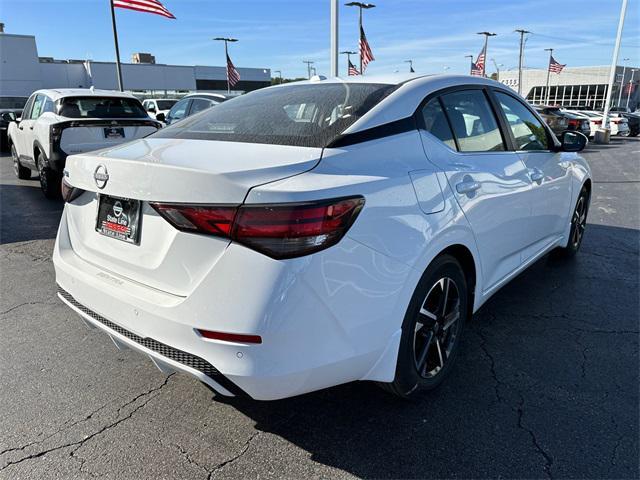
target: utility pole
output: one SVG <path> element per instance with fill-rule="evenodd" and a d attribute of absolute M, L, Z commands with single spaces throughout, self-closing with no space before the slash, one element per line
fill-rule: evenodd
<path fill-rule="evenodd" d="M 471 74 L 473 67 L 473 60 L 474 56 L 472 55 L 465 55 L 465 58 L 469 58 L 470 59 L 470 63 L 469 74 Z"/>
<path fill-rule="evenodd" d="M 624 86 L 624 82 L 626 70 L 626 64 L 629 60 L 629 58 L 623 58 L 623 69 L 622 78 L 620 84 L 619 94 L 618 99 L 616 106 L 620 107 L 622 95 L 622 91 Z"/>
<path fill-rule="evenodd" d="M 332 77 L 337 77 L 339 72 L 338 58 L 339 38 L 338 31 L 339 33 L 339 15 L 338 0 L 330 0 L 331 19 L 330 46 L 331 50 L 330 61 L 330 71 Z"/>
<path fill-rule="evenodd" d="M 410 60 L 405 60 L 404 63 L 409 63 L 410 68 L 409 73 L 415 73 L 415 69 L 414 71 L 413 66 L 412 59 L 408 59 Z"/>
<path fill-rule="evenodd" d="M 222 41 L 224 42 L 225 50 L 225 60 L 227 75 L 227 93 L 229 94 L 230 93 L 229 70 L 229 66 L 228 43 L 231 42 L 237 42 L 238 40 L 234 38 L 221 37 L 217 37 L 212 40 L 217 41 Z"/>
<path fill-rule="evenodd" d="M 628 87 L 628 92 L 626 104 L 626 108 L 628 111 L 630 98 L 635 73 L 637 70 L 638 69 L 632 69 L 631 72 L 631 76 Z"/>
<path fill-rule="evenodd" d="M 486 60 L 488 56 L 487 47 L 488 49 L 488 38 L 492 36 L 496 36 L 497 34 L 485 31 L 483 32 L 478 32 L 477 34 L 486 36 L 485 37 L 485 41 L 483 50 L 485 58 L 484 57 L 483 65 L 482 76 L 486 78 Z"/>
<path fill-rule="evenodd" d="M 524 48 L 524 38 L 525 34 L 528 34 L 532 32 L 522 29 L 517 29 L 514 31 L 520 33 L 520 41 L 519 58 L 518 81 L 518 94 L 522 95 L 522 72 L 523 68 Z"/>
<path fill-rule="evenodd" d="M 552 54 L 554 49 L 552 48 L 546 48 L 545 51 L 549 51 L 549 60 L 547 70 L 546 87 L 546 91 L 545 104 L 547 104 L 548 106 L 550 95 L 550 88 L 549 84 L 550 78 L 550 69 Z"/>
<path fill-rule="evenodd" d="M 604 107 L 602 129 L 606 131 L 608 128 L 608 116 L 610 108 L 610 104 L 613 84 L 615 79 L 615 74 L 617 62 L 626 13 L 628 0 L 622 0 L 621 12 L 617 32 L 616 40 L 614 48 L 611 67 L 606 99 Z M 604 133 L 605 139 L 603 142 L 608 143 L 608 136 Z"/>
<path fill-rule="evenodd" d="M 308 79 L 311 79 L 311 70 L 312 66 L 315 62 L 314 61 L 304 60 L 303 59 L 303 63 L 307 64 L 308 75 Z"/>
<path fill-rule="evenodd" d="M 367 9 L 374 8 L 376 5 L 369 3 L 364 3 L 355 1 L 351 2 L 345 4 L 345 6 L 354 6 L 359 8 L 359 31 L 358 31 L 360 51 L 360 74 L 364 75 L 363 69 L 362 52 L 362 36 L 361 32 L 363 31 L 363 15 L 362 10 Z"/>
<path fill-rule="evenodd" d="M 343 51 L 339 53 L 347 56 L 347 77 L 349 74 L 349 66 L 351 63 L 350 57 L 353 55 L 357 54 L 359 52 L 353 51 Z"/>

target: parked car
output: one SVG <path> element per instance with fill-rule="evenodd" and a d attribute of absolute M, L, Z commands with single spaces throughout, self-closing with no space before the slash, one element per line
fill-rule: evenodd
<path fill-rule="evenodd" d="M 636 137 L 640 132 L 640 113 L 634 113 L 630 112 L 628 108 L 620 107 L 615 107 L 611 109 L 611 112 L 616 114 L 626 119 L 629 127 L 629 136 Z"/>
<path fill-rule="evenodd" d="M 560 135 L 564 131 L 568 130 L 569 123 L 567 118 L 559 113 L 560 111 L 559 107 L 536 106 L 534 107 L 536 110 L 556 135 Z"/>
<path fill-rule="evenodd" d="M 590 136 L 591 132 L 589 119 L 582 115 L 571 113 L 559 107 L 545 107 L 544 110 L 545 114 L 561 116 L 567 119 L 567 130 L 572 131 L 578 131 L 587 136 Z"/>
<path fill-rule="evenodd" d="M 190 116 L 219 104 L 227 100 L 225 96 L 219 94 L 203 93 L 196 93 L 194 94 L 190 94 L 184 97 L 171 108 L 167 115 L 156 116 L 156 119 L 164 122 L 169 125 Z"/>
<path fill-rule="evenodd" d="M 618 135 L 623 136 L 629 136 L 629 128 L 626 119 L 615 114 L 612 114 L 609 119 L 609 126 L 611 135 L 614 136 Z M 593 131 L 595 126 L 596 130 L 602 126 L 604 113 L 600 111 L 582 110 L 578 112 L 588 116 L 592 122 L 591 126 Z"/>
<path fill-rule="evenodd" d="M 157 115 L 160 114 L 166 117 L 170 110 L 178 101 L 177 99 L 148 99 L 143 101 L 143 106 L 147 112 L 150 117 L 156 119 Z"/>
<path fill-rule="evenodd" d="M 27 100 L 27 97 L 20 97 L 0 96 L 0 151 L 4 151 L 8 149 L 7 132 L 9 124 L 21 116 L 23 108 Z"/>
<path fill-rule="evenodd" d="M 145 136 L 158 130 L 160 123 L 149 118 L 139 100 L 127 93 L 86 89 L 58 89 L 56 90 L 39 90 L 32 94 L 26 104 L 20 121 L 12 122 L 8 129 L 8 138 L 16 176 L 21 179 L 30 179 L 32 170 L 38 172 L 42 190 L 47 198 L 56 198 L 60 196 L 61 181 L 67 156 L 116 145 Z"/>
<path fill-rule="evenodd" d="M 584 117 L 586 119 L 588 119 L 590 127 L 590 132 L 589 136 L 594 137 L 597 130 L 601 128 L 602 124 L 602 115 L 599 116 L 596 114 L 589 115 L 587 111 L 569 110 L 565 110 L 566 112 Z"/>
<path fill-rule="evenodd" d="M 270 87 L 240 96 L 125 146 L 68 157 L 64 187 L 65 205 L 53 254 L 59 298 L 88 323 L 108 333 L 116 344 L 145 353 L 164 371 L 175 370 L 191 374 L 222 395 L 245 395 L 262 400 L 283 398 L 355 380 L 374 380 L 401 397 L 410 397 L 439 385 L 454 366 L 466 319 L 503 286 L 554 248 L 569 258 L 577 253 L 583 237 L 592 185 L 588 164 L 577 153 L 588 140 L 579 132 L 564 132 L 559 140 L 524 99 L 502 84 L 484 78 L 465 76 L 402 76 L 318 80 Z"/>

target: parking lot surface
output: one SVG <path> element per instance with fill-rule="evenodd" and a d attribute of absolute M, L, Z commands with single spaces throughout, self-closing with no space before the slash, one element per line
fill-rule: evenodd
<path fill-rule="evenodd" d="M 573 261 L 560 261 L 548 255 L 494 296 L 468 324 L 456 369 L 441 388 L 418 402 L 401 402 L 369 383 L 356 383 L 273 403 L 221 398 L 185 374 L 162 375 L 145 356 L 116 349 L 107 335 L 88 329 L 57 297 L 51 255 L 62 204 L 45 200 L 36 181 L 16 181 L 9 158 L 0 156 L 0 479 L 71 478 L 157 479 L 260 478 L 445 478 L 521 477 L 536 478 L 638 478 L 639 390 L 638 353 L 639 323 L 640 139 L 616 139 L 609 145 L 590 145 L 584 154 L 593 169 L 594 185 L 588 228 L 581 251 Z"/>

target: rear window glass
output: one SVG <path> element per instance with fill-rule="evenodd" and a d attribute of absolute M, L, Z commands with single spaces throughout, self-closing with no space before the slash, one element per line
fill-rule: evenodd
<path fill-rule="evenodd" d="M 173 107 L 174 104 L 177 103 L 177 100 L 156 100 L 157 107 L 161 110 L 168 110 Z"/>
<path fill-rule="evenodd" d="M 65 117 L 72 118 L 89 118 L 112 119 L 125 118 L 143 118 L 148 116 L 146 112 L 139 101 L 135 99 L 111 97 L 95 97 L 69 97 L 61 100 L 58 107 L 58 114 Z"/>
<path fill-rule="evenodd" d="M 324 84 L 289 85 L 284 87 L 268 88 L 252 92 L 224 102 L 211 109 L 155 133 L 151 137 L 164 138 L 184 138 L 315 147 L 324 147 L 395 89 L 395 85 L 369 84 L 328 83 Z"/>

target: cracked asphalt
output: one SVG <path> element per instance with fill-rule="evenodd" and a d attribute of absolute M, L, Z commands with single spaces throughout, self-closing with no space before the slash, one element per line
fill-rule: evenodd
<path fill-rule="evenodd" d="M 369 383 L 350 384 L 274 403 L 221 398 L 185 374 L 162 375 L 143 355 L 117 350 L 106 335 L 88 329 L 56 298 L 51 253 L 62 204 L 43 199 L 36 181 L 16 181 L 8 157 L 0 157 L 0 479 L 49 479 L 104 478 L 111 479 L 312 478 L 639 478 L 639 321 L 640 139 L 615 139 L 610 146 L 590 146 L 584 154 L 592 167 L 595 182 L 588 228 L 580 254 L 571 262 L 545 257 L 493 297 L 468 324 L 457 366 L 443 387 L 418 402 L 401 402 Z"/>

